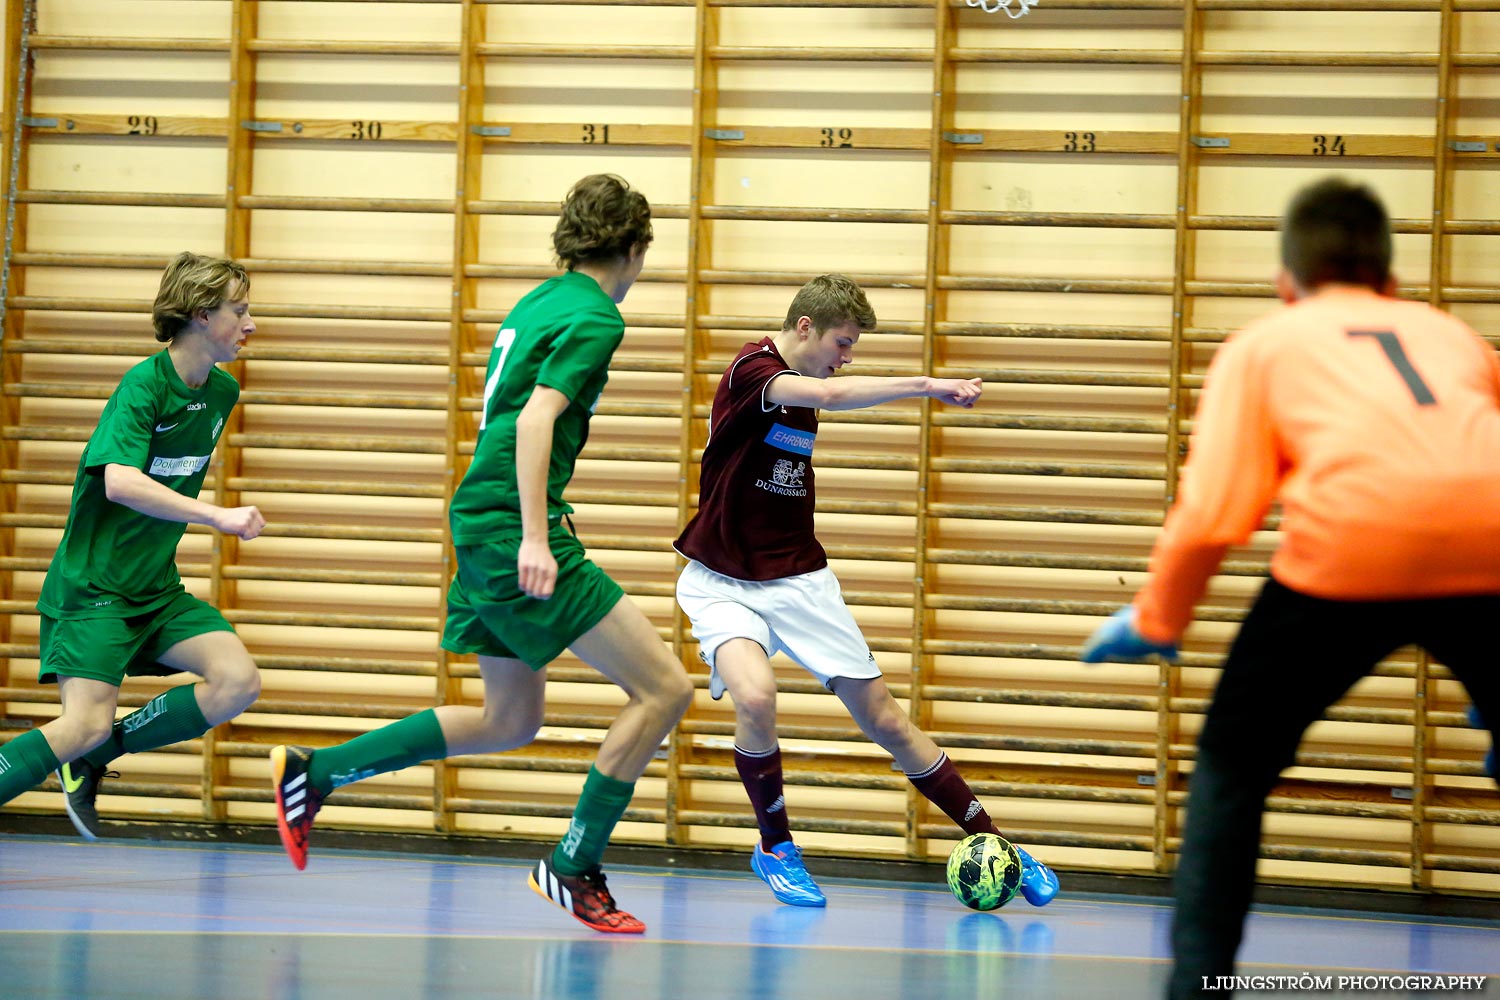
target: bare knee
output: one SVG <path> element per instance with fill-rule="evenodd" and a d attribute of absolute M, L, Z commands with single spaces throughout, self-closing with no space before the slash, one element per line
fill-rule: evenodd
<path fill-rule="evenodd" d="M 866 735 L 874 742 L 889 751 L 895 752 L 906 747 L 910 741 L 913 725 L 907 715 L 897 705 L 893 704 L 873 714 L 869 719 L 865 720 L 862 727 Z"/>
<path fill-rule="evenodd" d="M 681 666 L 674 659 L 664 658 L 664 669 L 657 671 L 649 687 L 636 693 L 639 701 L 662 719 L 675 722 L 683 716 L 691 703 L 694 689 L 691 680 Z"/>
<path fill-rule="evenodd" d="M 259 670 L 252 661 L 247 660 L 241 666 L 237 666 L 228 679 L 229 688 L 242 710 L 259 698 L 262 688 L 262 680 Z"/>
<path fill-rule="evenodd" d="M 211 727 L 232 719 L 248 708 L 257 700 L 261 692 L 261 676 L 253 661 L 247 656 L 228 659 L 206 674 L 198 692 L 200 708 Z"/>
<path fill-rule="evenodd" d="M 222 701 L 232 704 L 236 713 L 249 707 L 261 694 L 261 676 L 253 661 L 247 658 L 230 663 L 226 669 L 219 672 L 215 679 L 215 686 L 219 688 Z"/>
<path fill-rule="evenodd" d="M 694 688 L 691 680 L 681 666 L 674 663 L 674 669 L 664 677 L 660 694 L 666 713 L 675 719 L 680 718 L 685 714 L 693 698 Z"/>
<path fill-rule="evenodd" d="M 94 749 L 104 743 L 111 735 L 113 724 L 113 718 L 106 718 L 95 720 L 91 720 L 77 731 L 79 740 L 83 745 L 80 753 L 85 753 Z"/>
<path fill-rule="evenodd" d="M 733 693 L 737 718 L 741 723 L 757 732 L 775 732 L 776 716 L 777 693 L 774 686 L 762 687 L 757 685 L 745 690 L 740 690 Z"/>
<path fill-rule="evenodd" d="M 110 736 L 114 721 L 112 710 L 67 713 L 66 709 L 54 722 L 47 727 L 46 737 L 57 758 L 63 762 L 74 760 L 103 744 Z"/>
<path fill-rule="evenodd" d="M 527 745 L 535 739 L 544 721 L 544 703 L 524 704 L 513 702 L 502 706 L 486 704 L 484 712 L 484 726 L 487 739 L 490 745 L 486 752 L 502 752 Z"/>

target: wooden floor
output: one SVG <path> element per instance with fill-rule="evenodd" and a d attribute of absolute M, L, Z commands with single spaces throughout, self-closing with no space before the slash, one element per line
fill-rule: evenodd
<path fill-rule="evenodd" d="M 822 878 L 830 903 L 825 911 L 779 905 L 752 874 L 625 867 L 608 869 L 619 904 L 647 921 L 644 938 L 594 934 L 530 891 L 523 862 L 321 850 L 299 874 L 275 848 L 6 837 L 0 840 L 0 997 L 11 1000 L 385 1000 L 481 998 L 835 1000 L 918 998 L 1063 1000 L 1160 997 L 1165 977 L 1170 908 L 1163 901 L 1067 893 L 1040 911 L 1018 899 L 996 914 L 966 912 L 941 886 Z M 1389 976 L 1425 973 L 1490 976 L 1483 988 L 1442 995 L 1500 996 L 1500 921 L 1391 917 L 1281 908 L 1251 916 L 1241 975 Z M 1425 997 L 1402 989 L 1255 993 L 1251 996 Z"/>

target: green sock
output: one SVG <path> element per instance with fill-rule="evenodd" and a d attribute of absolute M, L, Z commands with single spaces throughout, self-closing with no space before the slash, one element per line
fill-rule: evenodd
<path fill-rule="evenodd" d="M 146 705 L 116 722 L 105 742 L 83 757 L 88 763 L 101 768 L 123 754 L 144 752 L 199 737 L 210 728 L 197 702 L 195 684 L 174 687 L 149 701 Z"/>
<path fill-rule="evenodd" d="M 59 763 L 44 735 L 38 730 L 29 730 L 0 746 L 0 805 L 41 784 L 47 775 L 59 767 Z"/>
<path fill-rule="evenodd" d="M 554 871 L 562 875 L 577 875 L 599 865 L 612 832 L 632 798 L 635 785 L 605 775 L 595 767 L 591 767 L 566 836 L 553 851 L 551 862 Z"/>
<path fill-rule="evenodd" d="M 321 794 L 326 795 L 337 787 L 378 774 L 397 770 L 426 761 L 445 758 L 447 754 L 446 741 L 435 712 L 429 709 L 333 747 L 315 750 L 309 765 L 308 778 L 313 787 Z"/>

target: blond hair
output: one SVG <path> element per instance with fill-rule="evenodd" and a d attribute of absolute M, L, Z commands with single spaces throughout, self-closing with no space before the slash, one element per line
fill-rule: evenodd
<path fill-rule="evenodd" d="M 864 292 L 854 280 L 842 274 L 825 274 L 810 280 L 798 292 L 792 302 L 783 325 L 783 330 L 791 330 L 803 315 L 810 318 L 817 333 L 852 322 L 863 332 L 875 329 L 877 322 L 876 315 Z"/>
<path fill-rule="evenodd" d="M 226 301 L 242 299 L 248 297 L 250 281 L 244 266 L 226 258 L 200 255 L 185 251 L 177 255 L 164 270 L 152 310 L 152 318 L 156 340 L 169 343 L 190 324 L 195 314 L 201 310 L 213 311 Z"/>

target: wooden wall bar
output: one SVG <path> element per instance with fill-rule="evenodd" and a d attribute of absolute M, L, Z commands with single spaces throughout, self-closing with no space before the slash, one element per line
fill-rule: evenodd
<path fill-rule="evenodd" d="M 1271 307 L 1277 217 L 1291 191 L 1330 169 L 1369 180 L 1392 208 L 1403 294 L 1454 310 L 1488 337 L 1499 337 L 1500 0 L 1046 0 L 1020 20 L 950 0 L 337 0 L 226 0 L 199 4 L 20 0 L 8 5 L 1 149 L 8 225 L 0 366 L 0 741 L 57 713 L 56 689 L 37 685 L 35 597 L 59 536 L 78 454 L 119 374 L 155 349 L 147 315 L 160 268 L 177 249 L 232 253 L 251 268 L 257 333 L 233 370 L 245 390 L 207 486 L 221 502 L 259 504 L 269 528 L 249 544 L 190 529 L 179 555 L 190 589 L 224 608 L 264 670 L 264 696 L 250 712 L 197 741 L 123 761 L 100 806 L 105 817 L 271 824 L 265 753 L 275 742 L 331 743 L 433 704 L 481 700 L 476 664 L 436 646 L 452 557 L 443 510 L 470 457 L 493 332 L 519 294 L 553 272 L 547 234 L 570 182 L 597 170 L 624 174 L 652 200 L 658 240 L 624 309 L 629 327 L 570 494 L 582 539 L 677 648 L 700 694 L 641 782 L 619 840 L 689 847 L 746 847 L 755 826 L 733 768 L 731 707 L 708 698 L 706 671 L 672 598 L 675 532 L 694 509 L 708 408 L 720 371 L 743 342 L 775 330 L 797 286 L 824 271 L 852 273 L 869 289 L 883 329 L 860 343 L 855 372 L 983 375 L 988 394 L 973 412 L 911 402 L 823 417 L 818 529 L 891 687 L 961 766 L 1004 830 L 1063 869 L 1166 874 L 1173 868 L 1195 735 L 1225 647 L 1275 544 L 1276 519 L 1224 564 L 1177 665 L 1079 665 L 1079 642 L 1135 589 L 1176 484 L 1206 363 L 1228 332 Z M 1273 879 L 1410 891 L 1500 892 L 1500 795 L 1480 767 L 1488 739 L 1465 725 L 1463 692 L 1441 665 L 1403 651 L 1319 722 L 1271 803 L 1262 872 Z M 546 728 L 530 748 L 409 769 L 339 790 L 319 826 L 501 837 L 557 837 L 619 693 L 568 656 L 552 667 Z M 815 853 L 941 858 L 957 835 L 807 674 L 780 662 L 782 736 L 794 829 Z M 62 805 L 52 782 L 6 808 L 56 814 Z M 138 707 L 161 685 L 129 681 L 120 704 Z"/>

